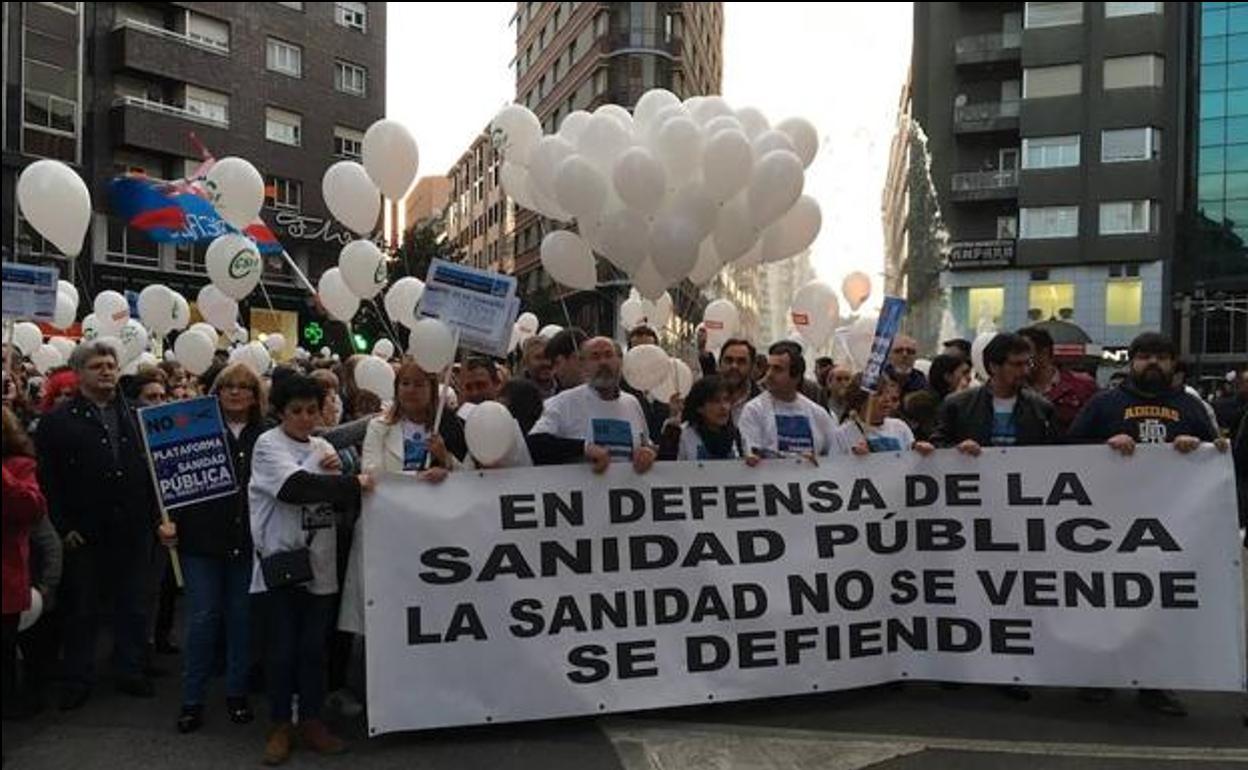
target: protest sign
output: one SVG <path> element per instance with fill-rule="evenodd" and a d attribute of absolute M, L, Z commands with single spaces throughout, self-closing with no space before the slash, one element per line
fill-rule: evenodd
<path fill-rule="evenodd" d="M 506 357 L 511 339 L 512 328 L 518 314 L 520 303 L 516 295 L 516 277 L 433 259 L 417 311 L 418 317 L 439 319 L 458 332 L 459 346 L 497 357 Z"/>
<path fill-rule="evenodd" d="M 234 493 L 237 487 L 217 398 L 205 397 L 191 400 L 174 402 L 139 410 L 139 422 L 149 457 L 159 500 L 165 509 L 171 509 Z"/>
<path fill-rule="evenodd" d="M 875 391 L 892 347 L 894 339 L 900 330 L 901 322 L 905 312 L 906 304 L 904 300 L 894 297 L 885 297 L 883 306 L 879 315 L 870 354 L 864 370 L 862 388 L 871 392 Z"/>

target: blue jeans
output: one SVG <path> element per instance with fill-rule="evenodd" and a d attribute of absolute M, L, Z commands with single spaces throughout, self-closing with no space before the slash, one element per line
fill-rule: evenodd
<path fill-rule="evenodd" d="M 182 701 L 184 705 L 203 705 L 214 663 L 218 631 L 224 621 L 226 657 L 226 697 L 245 697 L 248 690 L 248 673 L 250 662 L 250 583 L 252 575 L 251 560 L 216 558 L 183 554 L 181 563 L 185 582 L 186 622 Z"/>
<path fill-rule="evenodd" d="M 271 720 L 275 723 L 291 722 L 292 718 L 292 695 L 299 694 L 299 714 L 301 722 L 319 718 L 325 696 L 326 660 L 326 641 L 336 597 L 332 595 L 312 595 L 299 586 L 269 590 L 263 595 L 265 604 L 267 653 L 265 673 Z"/>

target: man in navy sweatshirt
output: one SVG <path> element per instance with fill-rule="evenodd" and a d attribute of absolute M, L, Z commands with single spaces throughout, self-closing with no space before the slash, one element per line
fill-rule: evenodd
<path fill-rule="evenodd" d="M 1217 442 L 1219 450 L 1226 451 L 1227 441 L 1217 438 L 1217 433 L 1200 401 L 1180 388 L 1173 388 L 1173 376 L 1177 357 L 1174 343 L 1163 335 L 1151 332 L 1138 335 L 1129 347 L 1130 365 L 1127 378 L 1118 386 L 1102 392 L 1092 398 L 1077 416 L 1069 431 L 1068 440 L 1074 443 L 1104 443 L 1124 456 L 1133 455 L 1137 444 L 1171 444 L 1180 453 L 1189 453 L 1199 448 L 1202 442 Z M 1139 701 L 1146 707 L 1169 716 L 1184 716 L 1188 712 L 1180 700 L 1167 690 L 1146 689 L 1139 692 Z M 1098 702 L 1109 698 L 1110 690 L 1101 688 L 1085 688 L 1079 692 L 1084 700 Z"/>

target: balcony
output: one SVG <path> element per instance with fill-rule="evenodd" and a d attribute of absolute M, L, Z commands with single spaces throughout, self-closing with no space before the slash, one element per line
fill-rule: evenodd
<path fill-rule="evenodd" d="M 967 202 L 991 200 L 1005 200 L 1017 198 L 1019 173 L 1017 170 L 1003 170 L 999 171 L 965 172 L 952 174 L 951 185 L 951 200 L 955 202 Z"/>
<path fill-rule="evenodd" d="M 959 38 L 955 44 L 955 58 L 957 66 L 966 67 L 1007 63 L 1017 63 L 1021 61 L 1021 32 L 1016 31 L 976 35 Z"/>
<path fill-rule="evenodd" d="M 210 147 L 227 145 L 229 120 L 215 117 L 185 107 L 132 96 L 117 96 L 113 102 L 110 117 L 115 144 L 145 149 L 177 156 L 186 156 L 188 150 L 186 136 L 192 126 L 201 139 Z"/>
<path fill-rule="evenodd" d="M 181 81 L 200 82 L 204 80 L 205 74 L 220 71 L 223 57 L 228 57 L 230 53 L 229 44 L 131 20 L 123 20 L 116 25 L 110 35 L 113 71 L 128 70 L 141 72 Z"/>
<path fill-rule="evenodd" d="M 962 133 L 1018 132 L 1019 122 L 1020 100 L 1001 102 L 983 102 L 955 107 L 954 126 L 956 132 Z"/>

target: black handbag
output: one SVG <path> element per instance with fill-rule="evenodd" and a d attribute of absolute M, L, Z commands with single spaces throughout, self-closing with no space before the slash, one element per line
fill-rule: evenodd
<path fill-rule="evenodd" d="M 301 585 L 310 582 L 314 579 L 310 554 L 310 545 L 316 533 L 308 537 L 305 547 L 276 553 L 264 557 L 257 553 L 263 578 L 267 588 L 271 590 Z"/>

